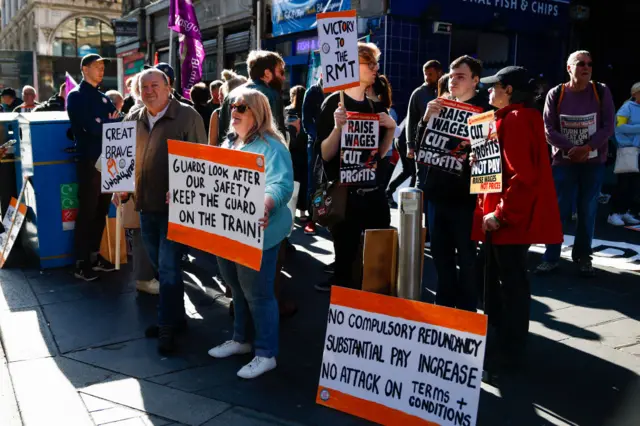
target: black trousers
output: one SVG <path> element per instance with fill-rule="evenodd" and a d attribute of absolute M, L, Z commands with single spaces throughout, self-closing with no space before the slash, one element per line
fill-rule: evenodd
<path fill-rule="evenodd" d="M 363 232 L 368 229 L 387 229 L 390 225 L 390 210 L 382 190 L 378 190 L 361 195 L 357 194 L 353 188 L 348 194 L 345 220 L 333 226 L 330 230 L 334 241 L 335 257 L 335 269 L 334 280 L 337 285 L 354 288 L 360 288 L 361 283 L 356 282 L 353 272 L 354 263 L 357 258 L 360 247 L 360 239 Z"/>
<path fill-rule="evenodd" d="M 402 172 L 394 179 L 390 183 L 387 189 L 387 194 L 393 194 L 401 184 L 411 177 L 410 187 L 415 187 L 416 181 L 416 164 L 414 159 L 407 158 L 407 148 L 406 143 L 396 143 L 396 148 L 398 151 L 402 165 Z"/>
<path fill-rule="evenodd" d="M 640 190 L 640 173 L 623 173 L 617 175 L 617 184 L 611 201 L 612 203 L 612 213 L 625 214 L 630 210 L 636 215 L 640 206 L 638 202 L 640 198 L 638 194 Z"/>
<path fill-rule="evenodd" d="M 506 354 L 520 355 L 525 349 L 529 327 L 530 307 L 531 296 L 526 264 L 529 245 L 495 245 L 491 244 L 485 247 L 486 264 L 485 293 L 485 312 L 489 317 L 490 323 L 497 329 L 498 339 L 501 348 Z"/>
<path fill-rule="evenodd" d="M 76 261 L 89 261 L 91 253 L 98 252 L 112 196 L 111 194 L 101 194 L 101 176 L 95 167 L 95 161 L 81 159 L 76 163 L 76 167 L 78 184 L 78 199 L 79 203 L 78 214 L 76 219 L 75 236 L 75 247 Z"/>
<path fill-rule="evenodd" d="M 12 197 L 18 198 L 16 186 L 16 174 L 15 163 L 11 162 L 7 162 L 3 163 L 0 163 L 0 209 L 2 220 L 10 204 Z M 11 157 L 6 159 L 13 159 L 13 156 L 9 156 Z"/>

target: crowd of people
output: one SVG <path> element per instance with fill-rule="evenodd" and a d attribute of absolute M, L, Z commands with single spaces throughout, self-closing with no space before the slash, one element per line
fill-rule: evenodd
<path fill-rule="evenodd" d="M 76 224 L 76 277 L 90 282 L 98 278 L 97 272 L 111 272 L 115 267 L 97 253 L 110 202 L 125 203 L 125 227 L 133 231 L 134 274 L 138 290 L 159 295 L 158 321 L 146 330 L 146 337 L 158 339 L 158 352 L 169 355 L 177 349 L 175 336 L 188 330 L 183 298 L 182 263 L 187 247 L 167 239 L 169 199 L 168 138 L 265 155 L 266 187 L 264 202 L 264 250 L 259 272 L 218 257 L 219 271 L 233 298 L 233 339 L 212 348 L 208 355 L 219 358 L 255 352 L 255 358 L 237 373 L 241 378 L 254 378 L 276 367 L 279 342 L 279 318 L 286 304 L 281 297 L 278 276 L 289 249 L 287 240 L 297 208 L 306 235 L 316 235 L 318 224 L 313 220 L 313 193 L 321 184 L 339 181 L 341 133 L 349 112 L 373 113 L 379 116 L 378 150 L 372 161 L 377 172 L 375 185 L 343 187 L 343 216 L 329 227 L 336 259 L 329 280 L 315 286 L 318 291 L 329 291 L 333 285 L 361 288 L 356 262 L 365 230 L 390 228 L 395 190 L 408 179 L 423 191 L 425 221 L 437 278 L 435 304 L 475 312 L 483 298 L 482 283 L 491 296 L 483 306 L 498 337 L 499 352 L 509 363 L 522 358 L 528 333 L 530 293 L 527 275 L 527 255 L 531 244 L 548 244 L 537 274 L 557 272 L 563 239 L 562 222 L 571 218 L 575 206 L 578 216 L 572 256 L 580 276 L 592 277 L 591 247 L 609 140 L 615 135 L 618 146 L 640 148 L 640 82 L 631 88 L 631 97 L 616 114 L 611 93 L 605 85 L 592 81 L 592 59 L 588 51 L 574 52 L 567 60 L 568 81 L 548 91 L 542 115 L 536 102 L 540 95 L 528 70 L 510 66 L 485 79 L 481 61 L 467 55 L 452 61 L 447 74 L 439 62 L 431 59 L 423 66 L 424 83 L 411 94 L 404 131 L 399 130 L 389 78 L 379 74 L 380 49 L 373 43 L 358 43 L 360 85 L 325 97 L 322 78 L 309 88 L 291 87 L 287 108 L 282 94 L 286 65 L 279 53 L 253 50 L 247 58 L 248 79 L 227 70 L 207 87 L 201 83 L 192 87 L 189 101 L 176 92 L 174 69 L 164 62 L 148 68 L 126 81 L 130 93 L 125 97 L 116 91 L 100 92 L 105 59 L 91 53 L 81 61 L 83 80 L 64 100 L 65 89 L 40 106 L 34 88 L 25 85 L 21 101 L 11 88 L 1 91 L 4 111 L 29 112 L 44 106 L 67 108 L 76 143 L 79 209 Z M 475 196 L 470 193 L 471 170 L 476 159 L 467 140 L 455 150 L 464 167 L 459 175 L 415 162 L 417 152 L 430 131 L 427 125 L 431 117 L 440 113 L 445 99 L 475 106 L 484 111 L 494 111 L 502 161 L 502 192 Z M 107 196 L 100 191 L 100 173 L 95 166 L 101 154 L 101 124 L 122 120 L 137 122 L 136 193 Z M 614 225 L 637 224 L 638 171 L 619 174 L 609 222 Z M 588 122 L 588 132 L 577 140 L 565 125 L 573 120 Z M 391 181 L 395 157 L 402 163 L 402 172 Z M 286 206 L 298 187 L 295 211 Z M 487 268 L 485 283 L 478 282 L 478 269 Z M 248 338 L 250 321 L 255 331 L 253 342 Z"/>

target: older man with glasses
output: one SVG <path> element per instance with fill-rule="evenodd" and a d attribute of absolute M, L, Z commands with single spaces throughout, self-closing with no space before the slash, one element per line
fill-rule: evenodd
<path fill-rule="evenodd" d="M 599 195 L 604 177 L 609 138 L 613 135 L 615 127 L 615 108 L 610 90 L 603 84 L 591 81 L 593 65 L 590 52 L 578 51 L 570 55 L 567 62 L 567 70 L 570 78 L 570 82 L 559 85 L 548 93 L 544 110 L 544 117 L 547 139 L 553 148 L 553 173 L 561 217 L 563 221 L 571 217 L 573 200 L 577 191 L 577 211 L 578 219 L 572 253 L 572 259 L 577 264 L 580 275 L 584 277 L 591 277 L 595 275 L 591 259 L 591 246 L 594 232 Z M 548 245 L 541 264 L 537 268 L 536 272 L 541 274 L 553 272 L 557 269 L 561 251 L 561 245 Z"/>

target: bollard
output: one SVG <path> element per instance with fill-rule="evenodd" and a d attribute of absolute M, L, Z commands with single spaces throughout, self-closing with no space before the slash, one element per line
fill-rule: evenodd
<path fill-rule="evenodd" d="M 415 188 L 405 188 L 399 191 L 399 213 L 400 211 L 398 238 L 398 265 L 397 296 L 404 299 L 421 300 L 421 276 L 422 258 L 424 251 L 422 244 L 422 220 L 423 212 L 422 191 Z"/>

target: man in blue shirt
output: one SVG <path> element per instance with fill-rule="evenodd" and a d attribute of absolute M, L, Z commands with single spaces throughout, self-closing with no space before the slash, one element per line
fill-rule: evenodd
<path fill-rule="evenodd" d="M 104 76 L 105 60 L 97 54 L 90 54 L 82 57 L 81 64 L 83 79 L 79 85 L 70 92 L 67 99 L 67 110 L 75 138 L 76 150 L 78 158 L 76 163 L 79 205 L 75 231 L 75 245 L 76 265 L 75 276 L 86 281 L 92 281 L 98 278 L 96 271 L 110 272 L 114 270 L 113 265 L 99 255 L 100 242 L 105 225 L 105 218 L 108 212 L 112 194 L 101 194 L 101 173 L 95 168 L 102 151 L 102 124 L 120 120 L 120 115 L 108 97 L 97 89 Z"/>

